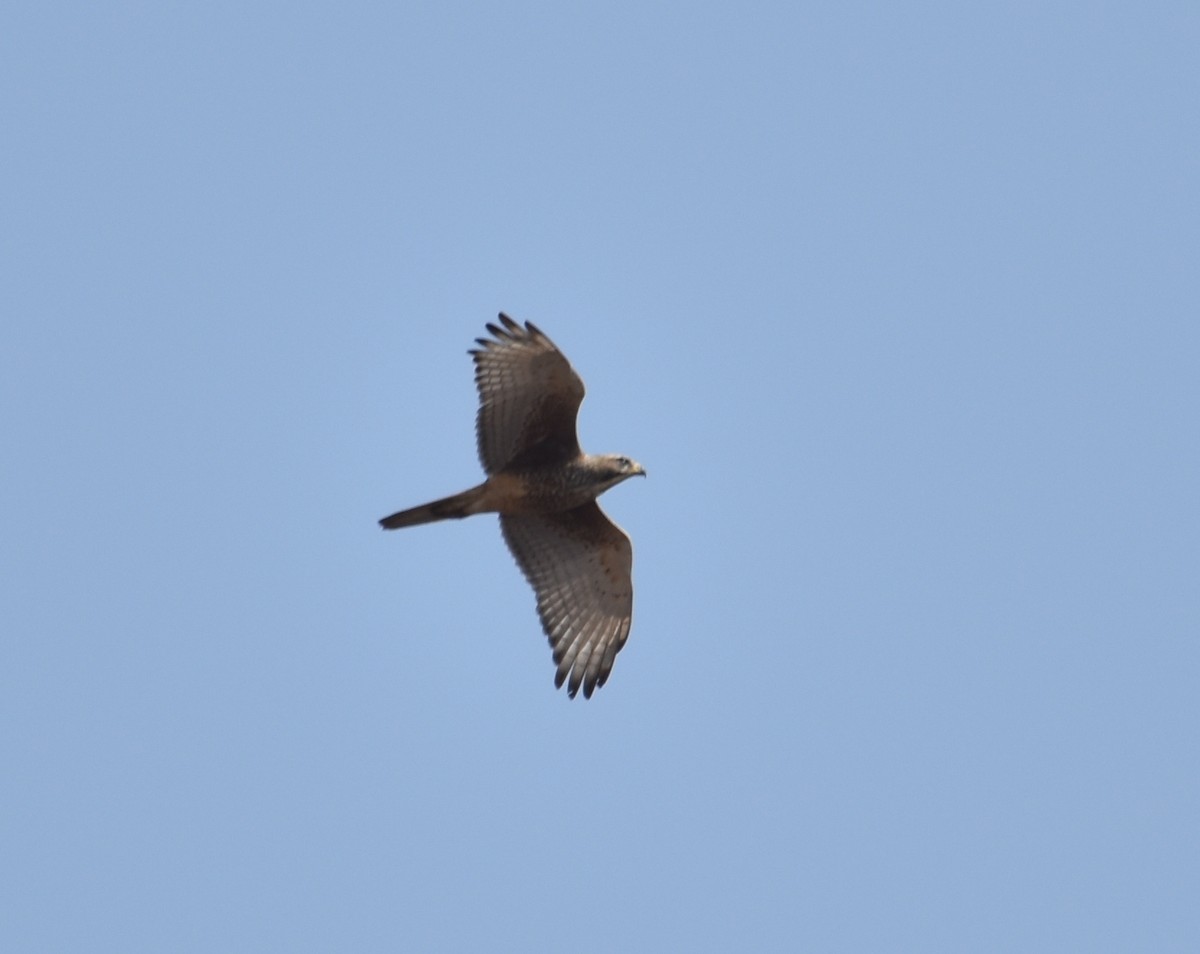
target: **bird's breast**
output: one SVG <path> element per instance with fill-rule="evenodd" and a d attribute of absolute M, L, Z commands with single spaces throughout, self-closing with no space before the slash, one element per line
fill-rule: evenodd
<path fill-rule="evenodd" d="M 511 515 L 553 513 L 573 509 L 596 498 L 601 488 L 579 479 L 580 475 L 568 466 L 532 469 L 518 472 L 507 471 L 492 475 L 487 482 L 488 509 Z"/>

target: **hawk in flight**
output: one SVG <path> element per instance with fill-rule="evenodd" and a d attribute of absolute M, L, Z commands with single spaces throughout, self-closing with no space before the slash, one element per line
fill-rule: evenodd
<path fill-rule="evenodd" d="M 476 427 L 478 452 L 487 481 L 462 493 L 390 515 L 378 522 L 387 530 L 489 512 L 499 513 L 503 537 L 537 597 L 538 612 L 556 662 L 556 688 L 566 682 L 572 699 L 581 687 L 586 699 L 609 678 L 616 656 L 629 636 L 632 608 L 632 550 L 629 537 L 600 510 L 595 498 L 627 478 L 646 473 L 641 465 L 623 456 L 583 454 L 576 434 L 576 417 L 585 392 L 582 381 L 556 346 L 533 323 L 519 324 L 501 312 L 498 325 L 486 325 L 493 338 L 477 338 L 479 348 L 471 351 L 480 401 Z"/>

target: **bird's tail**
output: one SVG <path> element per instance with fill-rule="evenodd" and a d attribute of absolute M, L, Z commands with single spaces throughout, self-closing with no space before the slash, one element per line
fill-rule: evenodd
<path fill-rule="evenodd" d="M 482 484 L 467 491 L 416 507 L 395 513 L 380 520 L 381 527 L 386 530 L 390 530 L 414 526 L 446 519 L 456 519 L 480 512 L 478 506 L 483 496 L 486 485 Z"/>

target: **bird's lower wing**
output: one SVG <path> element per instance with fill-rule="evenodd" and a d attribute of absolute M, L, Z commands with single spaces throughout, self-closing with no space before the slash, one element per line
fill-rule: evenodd
<path fill-rule="evenodd" d="M 561 687 L 565 680 L 572 698 L 582 686 L 585 698 L 607 681 L 617 654 L 630 634 L 632 608 L 632 548 L 626 533 L 614 525 L 594 501 L 557 514 L 517 516 L 502 515 L 499 521 L 507 544 L 536 594 L 539 615 L 557 665 L 556 686 Z"/>

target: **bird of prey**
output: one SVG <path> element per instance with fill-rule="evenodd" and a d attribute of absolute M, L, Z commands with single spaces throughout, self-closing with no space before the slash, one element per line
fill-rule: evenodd
<path fill-rule="evenodd" d="M 606 516 L 595 501 L 600 494 L 634 475 L 646 475 L 643 466 L 624 456 L 583 454 L 576 435 L 576 416 L 584 395 L 584 384 L 561 352 L 533 322 L 522 325 L 500 312 L 499 323 L 485 326 L 493 338 L 476 338 L 479 348 L 471 350 L 480 402 L 476 425 L 478 455 L 488 479 L 470 490 L 382 518 L 379 525 L 388 530 L 481 513 L 498 512 L 503 537 L 537 597 L 538 614 L 553 651 L 556 688 L 566 682 L 572 699 L 582 686 L 585 699 L 606 682 L 630 631 L 632 608 L 632 549 L 628 536 Z"/>

